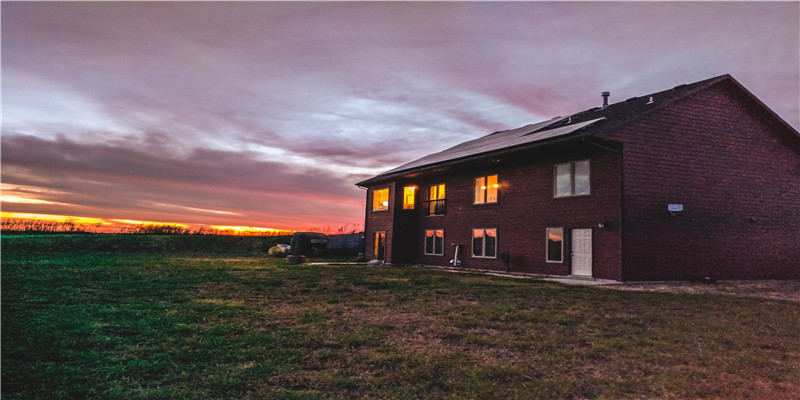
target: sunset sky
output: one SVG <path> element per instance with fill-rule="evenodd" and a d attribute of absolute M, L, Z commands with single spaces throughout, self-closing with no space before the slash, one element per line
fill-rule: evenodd
<path fill-rule="evenodd" d="M 123 3 L 113 2 L 2 2 L 2 212 L 84 217 L 119 225 L 126 220 L 304 230 L 313 227 L 363 225 L 365 193 L 353 183 L 409 161 L 469 139 L 601 105 L 601 91 L 611 91 L 611 102 L 729 73 L 795 128 L 800 127 L 800 2 L 691 2 L 667 3 L 423 2 L 236 2 Z"/>

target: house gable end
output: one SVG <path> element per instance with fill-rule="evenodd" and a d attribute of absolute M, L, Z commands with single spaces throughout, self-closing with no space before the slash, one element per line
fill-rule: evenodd
<path fill-rule="evenodd" d="M 800 234 L 800 200 L 796 193 L 800 185 L 800 160 L 797 156 L 796 131 L 783 123 L 749 93 L 741 90 L 741 86 L 730 78 L 686 96 L 666 107 L 631 121 L 613 133 L 613 137 L 624 145 L 623 216 L 624 223 L 623 276 L 626 280 L 681 279 L 702 279 L 787 278 L 800 276 L 800 271 L 792 260 L 800 259 L 800 250 L 793 242 Z M 680 205 L 683 211 L 669 213 L 669 204 Z"/>

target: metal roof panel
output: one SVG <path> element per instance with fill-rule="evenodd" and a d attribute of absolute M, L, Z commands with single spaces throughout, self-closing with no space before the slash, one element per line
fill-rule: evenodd
<path fill-rule="evenodd" d="M 491 152 L 569 134 L 604 119 L 600 118 L 550 129 L 546 127 L 562 121 L 568 117 L 558 117 L 550 120 L 506 131 L 497 132 L 469 141 L 462 143 L 442 151 L 431 154 L 382 173 L 378 176 L 395 173 L 420 167 Z"/>

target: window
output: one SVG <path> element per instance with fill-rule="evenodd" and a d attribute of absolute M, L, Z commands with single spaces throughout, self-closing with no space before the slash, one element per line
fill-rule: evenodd
<path fill-rule="evenodd" d="M 373 211 L 377 211 L 388 210 L 389 202 L 389 188 L 374 190 L 373 193 Z"/>
<path fill-rule="evenodd" d="M 555 184 L 554 193 L 555 197 L 562 197 L 590 195 L 590 167 L 589 160 L 581 161 L 559 164 L 555 165 Z"/>
<path fill-rule="evenodd" d="M 444 255 L 444 241 L 443 237 L 444 231 L 440 229 L 438 230 L 425 230 L 425 248 L 424 253 L 427 255 Z"/>
<path fill-rule="evenodd" d="M 373 255 L 375 260 L 385 261 L 386 232 L 374 232 L 374 250 Z"/>
<path fill-rule="evenodd" d="M 497 229 L 473 229 L 473 236 L 472 251 L 473 257 L 484 258 L 496 258 L 497 234 Z"/>
<path fill-rule="evenodd" d="M 546 228 L 546 262 L 555 263 L 559 263 L 563 262 L 563 228 Z"/>
<path fill-rule="evenodd" d="M 445 202 L 445 184 L 440 184 L 436 185 L 430 186 L 429 191 L 429 199 L 427 202 L 427 215 L 444 215 L 446 211 Z"/>
<path fill-rule="evenodd" d="M 489 176 L 476 178 L 475 183 L 475 191 L 474 204 L 497 203 L 498 183 L 498 175 L 491 175 Z"/>
<path fill-rule="evenodd" d="M 416 186 L 405 186 L 404 189 L 404 194 L 403 209 L 414 209 L 415 205 L 415 198 Z"/>

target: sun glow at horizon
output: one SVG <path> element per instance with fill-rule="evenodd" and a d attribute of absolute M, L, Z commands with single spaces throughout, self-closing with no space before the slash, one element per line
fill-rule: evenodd
<path fill-rule="evenodd" d="M 241 226 L 233 226 L 212 225 L 210 228 L 220 232 L 233 232 L 234 234 L 241 235 L 255 234 L 272 233 L 283 232 L 292 233 L 297 231 L 293 230 L 283 229 L 265 228 L 261 227 Z"/>
<path fill-rule="evenodd" d="M 165 226 L 178 227 L 187 229 L 190 228 L 190 225 L 181 223 L 166 222 L 144 221 L 140 220 L 122 219 L 111 219 L 111 221 L 123 224 L 132 225 L 142 225 L 161 226 Z"/>
<path fill-rule="evenodd" d="M 69 222 L 79 225 L 85 225 L 91 228 L 95 228 L 100 233 L 129 233 L 131 227 L 170 227 L 179 228 L 198 233 L 233 235 L 291 234 L 297 231 L 293 229 L 282 229 L 248 226 L 236 226 L 195 224 L 127 219 L 107 219 L 90 217 L 44 214 L 12 212 L 0 212 L 0 217 L 3 221 L 14 220 L 23 220 L 59 223 Z"/>
<path fill-rule="evenodd" d="M 103 219 L 90 217 L 72 216 L 44 214 L 29 213 L 7 212 L 0 212 L 0 218 L 7 219 L 15 219 L 34 220 L 45 221 L 60 222 L 69 221 L 80 224 L 103 225 L 111 225 L 111 223 Z"/>

